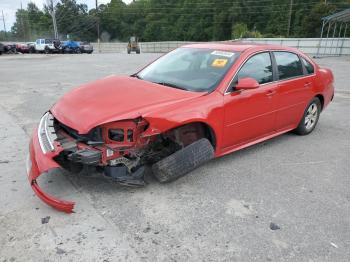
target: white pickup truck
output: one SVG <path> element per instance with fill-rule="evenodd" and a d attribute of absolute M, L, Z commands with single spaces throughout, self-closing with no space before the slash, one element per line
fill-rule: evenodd
<path fill-rule="evenodd" d="M 60 40 L 54 39 L 37 39 L 34 45 L 37 53 L 52 53 L 56 52 L 56 53 L 61 51 L 61 45 Z"/>

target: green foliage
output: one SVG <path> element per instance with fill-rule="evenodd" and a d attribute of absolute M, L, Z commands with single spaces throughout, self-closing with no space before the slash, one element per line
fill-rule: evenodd
<path fill-rule="evenodd" d="M 336 8 L 336 6 L 331 4 L 327 5 L 323 3 L 319 3 L 313 7 L 310 13 L 302 19 L 302 25 L 303 25 L 300 29 L 300 34 L 305 37 L 307 37 L 320 36 L 320 32 L 321 28 L 319 20 L 319 17 L 324 17 L 331 14 L 335 12 Z"/>
<path fill-rule="evenodd" d="M 235 39 L 243 38 L 246 34 L 248 32 L 248 28 L 246 24 L 242 23 L 237 23 L 236 25 L 235 23 L 232 29 L 232 38 Z"/>
<path fill-rule="evenodd" d="M 121 0 L 112 0 L 107 4 L 102 4 L 96 9 L 89 10 L 85 4 L 81 4 L 74 0 L 57 0 L 55 7 L 59 34 L 61 39 L 66 39 L 69 34 L 69 39 L 96 41 L 97 37 L 97 24 L 100 24 L 101 40 L 106 41 L 125 41 L 132 35 L 138 36 L 141 41 L 167 41 L 171 40 L 200 41 L 211 41 L 245 37 L 280 37 L 287 36 L 289 19 L 291 10 L 291 17 L 289 35 L 296 37 L 319 37 L 321 25 L 321 18 L 329 14 L 348 8 L 350 4 L 350 0 L 328 0 L 326 5 L 324 0 L 293 0 L 293 6 L 290 0 L 248 0 L 135 0 L 127 5 Z M 52 19 L 47 6 L 41 11 L 31 1 L 25 10 L 17 10 L 16 21 L 7 37 L 22 41 L 32 41 L 40 37 L 53 37 Z M 0 34 L 0 40 L 5 37 L 4 33 Z"/>

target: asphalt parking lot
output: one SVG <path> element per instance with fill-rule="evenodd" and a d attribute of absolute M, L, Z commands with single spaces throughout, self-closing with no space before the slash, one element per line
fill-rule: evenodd
<path fill-rule="evenodd" d="M 0 57 L 0 261 L 222 261 L 350 261 L 350 102 L 350 57 L 318 59 L 319 63 L 332 69 L 335 75 L 337 92 L 334 101 L 322 114 L 316 130 L 309 136 L 300 137 L 289 133 L 210 162 L 185 177 L 170 184 L 161 185 L 150 176 L 146 187 L 139 189 L 125 188 L 101 179 L 79 177 L 68 174 L 53 174 L 41 178 L 40 182 L 44 190 L 64 199 L 76 201 L 76 213 L 69 215 L 55 211 L 40 201 L 33 193 L 26 178 L 25 163 L 30 132 L 43 113 L 64 93 L 81 84 L 113 74 L 131 74 L 159 56 L 159 54 L 94 54 L 90 55 L 21 55 Z M 278 227 L 271 230 L 271 222 Z"/>

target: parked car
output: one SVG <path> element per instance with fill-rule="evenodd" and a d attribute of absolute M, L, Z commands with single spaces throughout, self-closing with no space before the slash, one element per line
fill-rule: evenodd
<path fill-rule="evenodd" d="M 128 42 L 127 49 L 127 53 L 130 54 L 132 52 L 137 52 L 135 53 L 140 54 L 140 47 L 138 39 L 138 37 L 133 36 L 131 37 L 130 38 Z"/>
<path fill-rule="evenodd" d="M 29 48 L 27 44 L 16 44 L 16 51 L 20 53 L 29 53 Z"/>
<path fill-rule="evenodd" d="M 4 52 L 4 46 L 1 42 L 0 44 L 0 54 L 1 56 Z"/>
<path fill-rule="evenodd" d="M 63 41 L 62 44 L 62 52 L 65 53 L 81 53 L 79 42 L 70 40 L 66 41 Z"/>
<path fill-rule="evenodd" d="M 227 43 L 190 44 L 168 53 L 132 76 L 112 76 L 80 87 L 66 94 L 43 116 L 30 141 L 30 154 L 27 165 L 29 180 L 34 191 L 44 202 L 61 211 L 72 212 L 74 202 L 60 200 L 52 197 L 41 190 L 36 179 L 42 174 L 55 169 L 64 168 L 72 171 L 91 170 L 122 184 L 132 186 L 141 186 L 145 184 L 144 179 L 145 166 L 151 165 L 154 176 L 161 182 L 170 182 L 184 175 L 214 157 L 219 157 L 290 131 L 303 135 L 309 134 L 315 129 L 321 113 L 334 97 L 334 78 L 330 69 L 322 68 L 306 55 L 294 48 L 266 45 Z"/>
<path fill-rule="evenodd" d="M 17 53 L 16 48 L 16 44 L 8 44 L 4 45 L 4 53 L 11 54 L 15 54 Z"/>
<path fill-rule="evenodd" d="M 89 54 L 93 53 L 93 45 L 92 45 L 88 42 L 79 42 L 80 46 L 81 53 L 85 53 Z"/>
<path fill-rule="evenodd" d="M 37 53 L 47 53 L 45 54 L 54 53 L 60 53 L 62 48 L 61 49 L 61 44 L 60 40 L 56 39 L 37 39 L 35 43 L 35 49 Z"/>
<path fill-rule="evenodd" d="M 36 53 L 36 51 L 35 46 L 36 42 L 30 42 L 26 43 L 28 47 L 29 53 Z"/>

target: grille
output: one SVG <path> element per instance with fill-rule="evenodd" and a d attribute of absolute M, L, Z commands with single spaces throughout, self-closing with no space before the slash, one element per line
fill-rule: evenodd
<path fill-rule="evenodd" d="M 54 119 L 50 112 L 48 112 L 44 114 L 44 115 L 41 119 L 39 124 L 38 131 L 38 137 L 40 146 L 43 152 L 45 153 L 54 151 L 54 147 L 53 143 L 57 138 L 54 127 Z"/>

